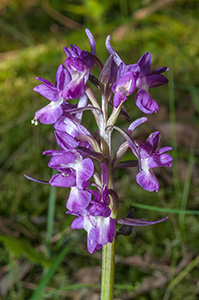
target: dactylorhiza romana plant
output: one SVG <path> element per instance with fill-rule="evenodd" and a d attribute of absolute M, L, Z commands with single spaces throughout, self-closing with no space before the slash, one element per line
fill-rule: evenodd
<path fill-rule="evenodd" d="M 131 226 L 145 226 L 164 221 L 168 217 L 155 221 L 146 221 L 129 217 L 121 219 L 117 218 L 119 199 L 114 187 L 113 174 L 118 168 L 134 167 L 138 170 L 136 180 L 140 187 L 150 192 L 159 190 L 159 183 L 153 170 L 157 167 L 172 167 L 172 157 L 165 152 L 172 150 L 171 146 L 158 149 L 160 138 L 160 131 L 152 132 L 145 142 L 138 142 L 132 138 L 132 134 L 137 127 L 148 120 L 144 117 L 132 121 L 124 107 L 125 102 L 130 95 L 134 93 L 135 105 L 145 114 L 151 114 L 158 111 L 159 106 L 149 93 L 150 89 L 166 84 L 168 80 L 161 74 L 169 70 L 166 66 L 151 71 L 152 58 L 150 53 L 146 52 L 135 64 L 126 65 L 115 51 L 110 42 L 110 35 L 106 39 L 106 46 L 109 56 L 104 65 L 96 55 L 96 46 L 94 38 L 90 31 L 85 29 L 90 43 L 91 51 L 81 50 L 76 44 L 63 48 L 67 56 L 64 64 L 58 67 L 54 84 L 45 79 L 36 77 L 42 83 L 33 89 L 51 102 L 35 113 L 35 117 L 32 122 L 37 125 L 39 121 L 44 124 L 54 124 L 55 139 L 59 149 L 45 151 L 44 155 L 51 156 L 48 166 L 58 172 L 47 182 L 52 186 L 71 188 L 66 205 L 67 213 L 76 216 L 71 225 L 72 229 L 85 229 L 87 233 L 87 247 L 90 254 L 103 247 L 102 266 L 102 276 L 101 299 L 113 299 L 114 249 L 117 223 L 122 225 L 119 232 L 126 234 Z M 96 122 L 98 130 L 92 133 L 81 124 L 83 112 L 89 109 Z M 111 147 L 111 135 L 113 130 L 117 130 L 126 139 L 113 154 Z M 126 131 L 115 125 L 117 119 L 121 114 L 128 122 L 128 127 Z M 132 161 L 120 161 L 129 147 L 132 152 Z M 88 82 L 93 85 L 101 92 L 101 101 L 97 99 Z M 98 79 L 91 72 L 95 64 L 98 68 L 100 74 Z"/>

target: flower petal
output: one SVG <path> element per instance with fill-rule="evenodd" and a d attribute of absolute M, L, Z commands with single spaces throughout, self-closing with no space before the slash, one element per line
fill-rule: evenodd
<path fill-rule="evenodd" d="M 59 91 L 63 91 L 63 90 L 67 84 L 71 81 L 71 77 L 68 71 L 64 68 L 62 64 L 58 67 L 56 75 L 56 86 Z"/>
<path fill-rule="evenodd" d="M 64 150 L 73 149 L 77 147 L 78 146 L 78 142 L 70 135 L 68 133 L 57 130 L 55 130 L 55 135 L 56 141 L 58 145 L 60 148 L 60 149 Z"/>
<path fill-rule="evenodd" d="M 54 124 L 61 115 L 62 115 L 63 111 L 62 106 L 61 108 L 62 99 L 59 100 L 61 101 L 53 102 L 52 102 L 46 106 L 42 108 L 35 113 L 35 116 L 38 121 L 39 119 L 41 123 L 46 124 Z"/>
<path fill-rule="evenodd" d="M 68 168 L 68 164 L 74 163 L 77 159 L 77 154 L 71 151 L 65 151 L 61 154 L 63 155 L 57 155 L 52 157 L 49 162 L 48 166 L 52 168 L 60 168 L 65 169 L 63 168 Z"/>
<path fill-rule="evenodd" d="M 156 113 L 159 109 L 159 107 L 157 103 L 150 95 L 150 94 L 143 89 L 140 89 L 135 95 L 135 103 L 141 111 L 147 114 L 151 114 L 155 112 Z"/>
<path fill-rule="evenodd" d="M 49 183 L 53 186 L 62 187 L 72 187 L 76 185 L 76 176 L 71 171 L 67 170 L 63 173 L 56 174 L 50 179 Z"/>
<path fill-rule="evenodd" d="M 140 67 L 140 77 L 142 77 L 148 74 L 150 70 L 152 62 L 152 60 L 150 52 L 147 52 L 141 56 L 137 63 Z"/>
<path fill-rule="evenodd" d="M 94 63 L 93 56 L 87 51 L 83 50 L 81 53 L 81 57 L 84 65 L 85 65 L 86 69 L 89 70 L 93 68 Z"/>
<path fill-rule="evenodd" d="M 146 82 L 149 87 L 150 88 L 154 88 L 159 86 L 164 85 L 168 83 L 168 79 L 164 76 L 161 74 L 152 74 L 154 75 L 150 75 L 146 76 Z"/>
<path fill-rule="evenodd" d="M 84 158 L 77 166 L 76 173 L 77 171 L 77 177 L 76 182 L 77 180 L 77 186 L 79 189 L 83 189 L 84 187 L 84 183 L 88 181 L 92 176 L 94 171 L 94 166 L 93 161 L 89 158 Z"/>
<path fill-rule="evenodd" d="M 157 131 L 152 133 L 151 133 L 147 139 L 143 145 L 142 143 L 142 149 L 146 151 L 148 155 L 151 154 L 152 154 L 157 150 L 161 135 L 159 131 Z"/>
<path fill-rule="evenodd" d="M 49 86 L 42 84 L 37 86 L 32 90 L 39 93 L 43 96 L 49 100 L 54 102 L 58 101 L 59 97 L 59 93 L 57 89 L 53 86 Z"/>
<path fill-rule="evenodd" d="M 143 171 L 139 172 L 136 176 L 136 180 L 139 185 L 144 189 L 151 192 L 154 191 L 158 192 L 159 188 L 159 183 L 153 171 L 154 170 L 148 170 L 147 172 Z"/>
<path fill-rule="evenodd" d="M 45 79 L 40 77 L 36 77 L 36 79 L 40 81 L 47 86 L 55 88 L 55 87 L 52 83 Z"/>
<path fill-rule="evenodd" d="M 156 154 L 161 154 L 168 151 L 171 151 L 173 148 L 169 146 L 165 147 L 164 147 L 160 149 L 157 151 L 156 150 Z"/>
<path fill-rule="evenodd" d="M 122 102 L 123 102 L 127 99 L 126 95 L 122 92 L 116 92 L 113 99 L 113 104 L 116 109 Z"/>
<path fill-rule="evenodd" d="M 80 217 L 75 218 L 71 224 L 71 228 L 74 229 L 83 229 L 84 227 L 84 217 L 80 216 Z"/>
<path fill-rule="evenodd" d="M 62 96 L 67 99 L 75 99 L 81 97 L 84 93 L 85 89 L 84 84 L 84 79 L 82 76 L 82 78 L 77 80 L 75 79 L 70 81 L 70 82 L 65 88 L 62 93 Z"/>
<path fill-rule="evenodd" d="M 66 206 L 68 210 L 75 212 L 80 212 L 86 208 L 89 204 L 91 200 L 91 193 L 85 190 L 80 190 L 76 187 L 72 187 L 70 193 Z"/>
<path fill-rule="evenodd" d="M 161 67 L 159 68 L 158 68 L 150 72 L 149 75 L 156 74 L 158 74 L 169 71 L 169 68 L 167 67 Z"/>
<path fill-rule="evenodd" d="M 80 109 L 80 111 L 75 114 L 75 118 L 77 119 L 79 123 L 81 123 L 82 115 L 83 115 L 83 111 L 81 111 L 81 109 L 86 108 L 87 108 L 88 100 L 88 98 L 85 92 L 82 96 L 80 96 L 77 107 L 77 109 Z"/>
<path fill-rule="evenodd" d="M 109 175 L 107 166 L 103 163 L 100 164 L 100 165 L 102 173 L 101 178 L 102 176 L 102 181 L 104 184 L 105 185 L 108 187 L 109 183 Z"/>
<path fill-rule="evenodd" d="M 97 242 L 98 236 L 98 230 L 95 228 L 91 228 L 89 232 L 88 231 L 87 242 L 87 248 L 89 252 L 89 253 L 93 254 L 92 253 L 96 251 L 96 248 L 98 244 Z"/>
<path fill-rule="evenodd" d="M 97 222 L 98 220 L 97 227 L 99 228 L 98 235 L 98 241 L 97 239 L 98 244 L 103 245 L 107 244 L 109 241 L 110 243 L 112 242 L 115 235 L 115 229 L 116 227 L 115 222 L 116 221 L 111 218 L 109 218 L 97 217 Z"/>
<path fill-rule="evenodd" d="M 152 156 L 148 158 L 147 163 L 147 164 L 149 168 L 164 167 L 171 167 L 172 165 L 173 158 L 168 154 L 164 153 L 164 154 L 157 155 L 155 154 Z"/>

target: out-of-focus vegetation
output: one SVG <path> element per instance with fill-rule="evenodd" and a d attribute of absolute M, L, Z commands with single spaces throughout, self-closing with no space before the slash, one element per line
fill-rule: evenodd
<path fill-rule="evenodd" d="M 117 237 L 116 250 L 115 299 L 164 300 L 196 300 L 199 296 L 199 271 L 198 266 L 199 234 L 198 211 L 199 199 L 199 144 L 198 135 L 199 113 L 199 2 L 195 0 L 170 1 L 166 0 L 157 1 L 143 0 L 139 1 L 123 0 L 81 0 L 77 1 L 49 0 L 2 0 L 0 4 L 0 205 L 0 297 L 5 300 L 48 299 L 98 299 L 100 276 L 100 252 L 90 256 L 86 249 L 86 234 L 82 231 L 73 231 L 69 228 L 73 217 L 65 215 L 65 205 L 67 198 L 67 189 L 51 189 L 47 186 L 28 181 L 23 177 L 24 173 L 43 180 L 49 180 L 52 174 L 47 166 L 48 158 L 42 156 L 42 152 L 55 146 L 52 126 L 42 125 L 35 127 L 30 123 L 35 111 L 47 104 L 45 99 L 32 91 L 38 83 L 34 77 L 39 76 L 54 82 L 56 69 L 60 63 L 64 63 L 63 47 L 70 44 L 76 44 L 82 49 L 89 50 L 89 44 L 83 29 L 88 27 L 96 38 L 98 55 L 104 63 L 107 57 L 104 42 L 107 35 L 111 33 L 113 46 L 127 63 L 135 63 L 144 52 L 150 51 L 153 58 L 153 68 L 169 65 L 169 85 L 155 90 L 152 94 L 159 104 L 160 109 L 157 115 L 148 116 L 149 122 L 139 130 L 136 137 L 144 140 L 151 131 L 160 130 L 162 134 L 162 146 L 173 145 L 174 168 L 167 170 L 156 170 L 161 184 L 160 193 L 150 193 L 142 190 L 135 182 L 135 172 L 131 170 L 118 172 L 115 177 L 115 185 L 121 200 L 119 215 L 124 217 L 133 206 L 137 217 L 152 220 L 168 215 L 170 220 L 158 225 L 134 230 L 130 237 Z M 133 99 L 125 102 L 125 108 L 134 119 L 142 115 L 135 105 Z M 91 131 L 94 124 L 92 119 L 84 118 Z M 122 117 L 119 125 L 126 126 Z M 115 134 L 115 148 L 119 136 Z"/>

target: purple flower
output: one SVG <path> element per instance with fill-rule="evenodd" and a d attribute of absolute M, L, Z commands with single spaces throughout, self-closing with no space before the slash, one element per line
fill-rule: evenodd
<path fill-rule="evenodd" d="M 114 92 L 113 105 L 117 108 L 120 104 L 120 103 L 125 101 L 129 95 L 133 93 L 135 89 L 136 85 L 136 81 L 138 77 L 140 68 L 137 64 L 131 65 L 126 65 L 122 62 L 119 67 L 117 74 L 117 78 L 115 82 L 112 87 L 112 91 Z"/>
<path fill-rule="evenodd" d="M 136 82 L 138 78 L 140 70 L 139 64 L 127 65 L 124 63 L 111 45 L 110 42 L 110 35 L 108 35 L 106 41 L 106 47 L 110 55 L 112 55 L 116 65 L 119 67 L 117 74 L 117 78 L 115 82 L 112 87 L 112 91 L 114 92 L 113 104 L 116 108 L 123 102 L 127 99 L 127 96 L 131 95 L 134 91 L 136 87 Z"/>
<path fill-rule="evenodd" d="M 137 70 L 135 70 L 135 74 L 130 75 L 126 69 L 127 74 L 123 73 L 121 77 L 120 70 L 118 70 L 118 74 L 116 82 L 113 90 L 114 94 L 114 106 L 116 107 L 122 102 L 126 100 L 128 95 L 132 94 L 137 86 L 138 91 L 135 95 L 135 102 L 139 109 L 143 112 L 147 114 L 151 114 L 158 111 L 159 107 L 157 103 L 151 96 L 148 91 L 152 88 L 157 87 L 161 85 L 167 84 L 168 80 L 161 73 L 168 71 L 167 67 L 158 68 L 150 72 L 152 60 L 150 52 L 146 52 L 139 60 L 136 65 L 127 65 L 127 67 L 111 45 L 110 42 L 110 34 L 106 40 L 106 47 L 110 55 L 113 55 L 114 60 L 116 64 L 119 68 L 123 68 L 124 65 L 127 69 L 131 66 L 137 66 Z M 136 83 L 133 81 L 136 80 Z"/>
<path fill-rule="evenodd" d="M 159 183 L 152 169 L 158 167 L 171 167 L 173 158 L 168 154 L 165 153 L 165 152 L 173 149 L 170 147 L 165 147 L 157 150 L 158 144 L 160 140 L 160 132 L 156 132 L 152 133 L 144 143 L 134 141 L 131 137 L 131 135 L 136 127 L 137 127 L 148 120 L 145 117 L 138 119 L 131 123 L 129 127 L 127 132 L 116 126 L 112 126 L 122 134 L 127 141 L 127 144 L 131 149 L 133 153 L 138 159 L 138 164 L 140 171 L 136 177 L 137 183 L 144 189 L 150 191 L 159 190 Z M 118 151 L 113 165 L 117 168 L 118 158 L 122 159 L 121 158 L 122 156 L 127 149 L 125 141 L 122 148 L 121 146 Z M 136 164 L 131 164 L 131 160 L 124 163 L 126 167 L 136 166 Z"/>
<path fill-rule="evenodd" d="M 79 211 L 74 211 L 74 205 L 71 205 L 70 195 L 67 204 L 67 208 L 71 211 L 67 213 L 72 213 L 78 217 L 72 222 L 71 227 L 73 229 L 79 229 L 81 228 L 86 230 L 88 234 L 87 239 L 87 247 L 89 252 L 92 253 L 97 250 L 109 242 L 111 243 L 115 235 L 115 231 L 116 225 L 115 220 L 110 217 L 111 213 L 110 204 L 110 199 L 108 191 L 108 172 L 107 168 L 105 164 L 101 164 L 101 168 L 102 172 L 101 177 L 102 183 L 102 187 L 97 187 L 97 191 L 91 190 L 87 191 L 93 196 L 93 200 L 88 196 L 87 201 L 78 201 L 79 197 L 73 197 L 73 202 L 79 202 L 78 208 L 80 208 Z M 81 203 L 84 202 L 84 209 L 80 209 L 82 208 Z M 88 204 L 86 208 L 86 203 Z M 76 210 L 76 204 L 75 207 Z"/>
<path fill-rule="evenodd" d="M 63 98 L 61 94 L 64 89 L 69 83 L 71 80 L 70 74 L 68 72 L 63 66 L 64 65 L 60 65 L 57 70 L 56 76 L 56 80 L 55 85 L 54 85 L 47 80 L 44 79 L 39 77 L 35 78 L 37 79 L 43 83 L 43 84 L 39 85 L 34 88 L 34 91 L 39 93 L 52 102 L 36 112 L 35 115 L 33 122 L 36 126 L 39 119 L 41 123 L 48 124 L 52 124 L 56 122 L 58 118 L 62 115 L 63 111 L 62 106 L 63 103 L 66 99 Z"/>
<path fill-rule="evenodd" d="M 150 191 L 154 191 L 155 189 L 156 193 L 159 189 L 159 183 L 153 171 L 154 168 L 159 167 L 171 167 L 173 158 L 168 154 L 164 152 L 166 152 L 173 149 L 170 147 L 165 147 L 158 150 L 157 149 L 160 138 L 160 132 L 153 132 L 148 138 L 144 144 L 139 142 L 138 149 L 140 164 L 141 169 L 140 170 L 136 177 L 137 183 L 144 189 Z"/>
<path fill-rule="evenodd" d="M 138 92 L 135 95 L 135 102 L 139 109 L 143 112 L 147 114 L 152 114 L 153 112 L 157 112 L 159 109 L 157 102 L 153 99 L 149 93 L 149 89 L 157 87 L 168 83 L 168 79 L 160 73 L 162 73 L 168 71 L 168 68 L 166 67 L 159 68 L 154 70 L 150 72 L 152 61 L 151 55 L 148 51 L 145 54 L 141 56 L 141 57 L 137 63 L 139 65 L 140 69 L 139 78 L 137 79 L 136 86 L 138 88 Z"/>
<path fill-rule="evenodd" d="M 100 164 L 101 170 L 101 180 L 102 184 L 101 188 L 97 187 L 97 191 L 90 190 L 90 191 L 94 197 L 94 200 L 91 201 L 91 205 L 89 209 L 89 213 L 94 216 L 98 216 L 109 217 L 111 214 L 111 210 L 109 206 L 110 204 L 110 199 L 108 190 L 109 178 L 108 170 L 105 164 L 103 163 Z"/>
<path fill-rule="evenodd" d="M 68 46 L 63 49 L 68 57 L 65 61 L 65 65 L 68 71 L 70 72 L 72 79 L 70 82 L 65 88 L 62 93 L 62 96 L 67 98 L 70 99 L 74 99 L 79 97 L 83 95 L 85 90 L 85 86 L 88 80 L 90 71 L 93 67 L 94 63 L 92 54 L 86 51 L 82 50 L 76 46 L 75 45 L 71 45 L 71 50 Z"/>
<path fill-rule="evenodd" d="M 92 177 L 94 170 L 94 165 L 91 159 L 87 158 L 83 159 L 81 155 L 75 150 L 51 150 L 51 152 L 47 151 L 43 154 L 52 155 L 52 157 L 49 162 L 48 166 L 60 172 L 60 173 L 53 175 L 49 182 L 51 185 L 56 186 L 69 187 L 76 186 L 80 189 L 85 189 L 88 185 L 88 180 Z"/>
<path fill-rule="evenodd" d="M 62 131 L 67 133 L 68 134 L 72 137 L 75 138 L 80 135 L 82 135 L 91 136 L 90 132 L 82 125 L 75 121 L 75 117 L 72 115 L 63 116 L 65 115 L 61 116 L 55 124 L 54 126 L 56 130 Z M 78 146 L 89 148 L 89 143 L 86 141 L 79 141 L 78 144 Z"/>
<path fill-rule="evenodd" d="M 73 221 L 71 225 L 72 230 L 73 229 L 84 229 L 88 232 L 87 239 L 87 247 L 89 252 L 92 253 L 96 251 L 97 250 L 101 249 L 101 247 L 109 242 L 111 243 L 112 242 L 115 235 L 115 226 L 116 228 L 115 220 L 109 217 L 95 216 L 90 215 L 90 214 L 87 209 L 82 212 L 85 214 L 80 215 L 75 219 Z"/>

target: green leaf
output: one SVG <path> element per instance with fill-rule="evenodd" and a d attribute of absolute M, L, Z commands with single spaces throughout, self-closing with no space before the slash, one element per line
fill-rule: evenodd
<path fill-rule="evenodd" d="M 144 209 L 153 211 L 157 211 L 167 213 L 179 214 L 194 215 L 199 215 L 199 210 L 187 210 L 175 209 L 165 208 L 153 206 L 137 203 L 134 203 L 133 206 L 136 207 Z"/>
<path fill-rule="evenodd" d="M 0 242 L 3 242 L 4 245 L 10 253 L 14 254 L 17 258 L 25 257 L 32 263 L 41 265 L 44 267 L 48 268 L 51 266 L 51 262 L 45 259 L 44 255 L 35 250 L 33 246 L 31 246 L 27 240 L 22 239 L 13 237 L 9 237 L 1 235 L 0 236 Z"/>

